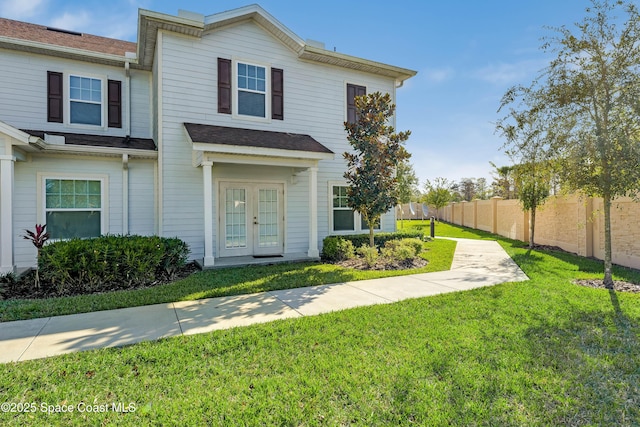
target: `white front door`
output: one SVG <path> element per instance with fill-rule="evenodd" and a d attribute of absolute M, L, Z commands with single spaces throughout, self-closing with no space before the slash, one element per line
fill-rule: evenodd
<path fill-rule="evenodd" d="M 284 220 L 283 201 L 284 197 L 283 184 L 265 184 L 221 182 L 219 196 L 220 204 L 220 256 L 273 255 L 283 254 Z"/>

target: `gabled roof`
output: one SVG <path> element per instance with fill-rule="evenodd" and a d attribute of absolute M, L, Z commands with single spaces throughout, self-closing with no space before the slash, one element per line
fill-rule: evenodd
<path fill-rule="evenodd" d="M 290 49 L 301 59 L 385 76 L 393 78 L 401 82 L 415 75 L 416 71 L 364 59 L 323 49 L 309 45 L 257 4 L 255 4 L 207 16 L 188 13 L 178 16 L 163 14 L 146 10 L 140 10 L 139 14 L 138 41 L 138 53 L 139 63 L 142 68 L 151 69 L 158 30 L 166 30 L 199 38 L 208 33 L 240 23 L 253 21 Z"/>

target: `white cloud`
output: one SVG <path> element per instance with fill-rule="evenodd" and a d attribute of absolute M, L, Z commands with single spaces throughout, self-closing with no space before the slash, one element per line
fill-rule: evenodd
<path fill-rule="evenodd" d="M 423 75 L 428 82 L 436 84 L 441 83 L 450 79 L 454 76 L 455 73 L 452 67 L 445 67 L 443 68 L 435 68 L 423 70 L 420 74 Z"/>
<path fill-rule="evenodd" d="M 88 28 L 91 28 L 91 16 L 88 12 L 84 11 L 80 11 L 76 13 L 72 13 L 66 12 L 61 15 L 55 17 L 50 20 L 49 25 L 53 27 L 68 30 L 83 32 Z"/>
<path fill-rule="evenodd" d="M 97 11 L 79 10 L 72 12 L 65 12 L 49 19 L 48 25 L 59 28 L 81 32 L 112 38 L 126 40 L 134 40 L 136 36 L 137 24 L 137 8 L 129 2 L 125 2 L 128 3 L 119 8 L 117 12 L 96 10 Z"/>
<path fill-rule="evenodd" d="M 11 19 L 20 20 L 28 20 L 40 12 L 43 7 L 44 0 L 2 0 L 0 3 L 0 16 Z"/>
<path fill-rule="evenodd" d="M 500 85 L 509 85 L 519 83 L 526 84 L 539 74 L 548 63 L 540 60 L 526 60 L 514 63 L 502 63 L 489 65 L 478 70 L 474 73 L 475 77 L 493 84 Z"/>

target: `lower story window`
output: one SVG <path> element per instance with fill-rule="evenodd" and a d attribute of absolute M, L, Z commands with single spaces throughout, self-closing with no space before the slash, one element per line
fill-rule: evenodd
<path fill-rule="evenodd" d="M 101 236 L 103 208 L 102 197 L 103 189 L 102 180 L 80 179 L 45 179 L 45 212 L 47 228 L 51 239 L 87 238 Z"/>
<path fill-rule="evenodd" d="M 354 211 L 347 205 L 347 191 L 348 187 L 344 186 L 333 186 L 333 192 L 332 197 L 333 201 L 332 205 L 333 209 L 333 231 L 355 231 Z"/>
<path fill-rule="evenodd" d="M 368 231 L 369 229 L 368 223 L 358 214 L 349 207 L 347 201 L 347 196 L 348 186 L 344 186 L 332 185 L 332 209 L 333 231 L 336 232 L 343 232 L 348 231 L 355 232 Z M 374 230 L 380 230 L 380 221 L 377 220 L 374 226 Z"/>

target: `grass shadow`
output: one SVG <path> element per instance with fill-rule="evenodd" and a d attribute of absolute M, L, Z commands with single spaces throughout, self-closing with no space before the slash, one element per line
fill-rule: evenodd
<path fill-rule="evenodd" d="M 548 399 L 546 410 L 555 425 L 636 425 L 640 417 L 640 389 L 637 385 L 640 380 L 640 342 L 638 338 L 639 324 L 623 312 L 615 292 L 611 291 L 612 312 L 576 310 L 565 322 L 559 324 L 542 318 L 539 325 L 528 329 L 525 334 L 533 363 L 547 373 L 546 384 L 538 385 L 531 391 L 537 395 L 546 394 Z M 546 388 L 561 390 L 566 387 L 563 393 L 558 393 Z"/>

